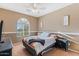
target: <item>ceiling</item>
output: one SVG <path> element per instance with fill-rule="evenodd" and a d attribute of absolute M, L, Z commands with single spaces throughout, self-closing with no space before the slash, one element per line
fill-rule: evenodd
<path fill-rule="evenodd" d="M 36 3 L 36 5 L 34 7 L 34 3 L 0 3 L 0 8 L 2 8 L 13 11 L 25 14 L 30 15 L 35 17 L 39 17 L 47 14 L 55 11 L 65 7 L 69 5 L 71 5 L 71 3 Z M 33 12 L 33 11 L 35 8 L 36 7 L 38 10 L 38 12 Z"/>

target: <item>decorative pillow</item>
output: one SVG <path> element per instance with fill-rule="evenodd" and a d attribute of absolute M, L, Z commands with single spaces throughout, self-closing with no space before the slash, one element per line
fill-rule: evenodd
<path fill-rule="evenodd" d="M 51 34 L 50 37 L 50 39 L 57 39 L 57 35 L 53 34 Z"/>
<path fill-rule="evenodd" d="M 48 32 L 44 32 L 40 34 L 39 37 L 48 37 L 50 33 Z"/>
<path fill-rule="evenodd" d="M 35 42 L 37 42 L 43 45 L 44 45 L 45 41 L 46 40 L 41 39 L 35 40 L 37 39 L 31 39 L 31 41 L 30 39 L 28 43 L 31 44 Z"/>
<path fill-rule="evenodd" d="M 62 35 L 57 35 L 58 40 L 60 38 L 66 38 L 62 36 L 60 36 Z"/>

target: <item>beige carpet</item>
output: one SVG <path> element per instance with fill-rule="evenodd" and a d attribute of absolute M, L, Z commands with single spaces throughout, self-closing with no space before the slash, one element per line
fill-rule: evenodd
<path fill-rule="evenodd" d="M 71 51 L 67 51 L 67 52 L 61 49 L 58 49 L 56 48 L 50 51 L 43 55 L 46 56 L 79 56 L 79 54 Z M 19 43 L 15 43 L 12 51 L 13 52 L 12 55 L 15 56 L 30 56 L 32 55 L 27 52 L 29 51 L 26 51 L 26 50 L 20 41 Z"/>

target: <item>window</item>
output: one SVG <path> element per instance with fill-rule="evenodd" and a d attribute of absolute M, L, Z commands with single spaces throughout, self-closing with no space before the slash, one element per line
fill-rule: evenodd
<path fill-rule="evenodd" d="M 30 33 L 30 25 L 28 20 L 24 18 L 22 18 L 18 20 L 17 23 L 17 36 L 20 37 L 28 36 Z"/>

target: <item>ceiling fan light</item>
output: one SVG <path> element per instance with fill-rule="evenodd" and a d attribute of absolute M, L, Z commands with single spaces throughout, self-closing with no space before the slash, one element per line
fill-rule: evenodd
<path fill-rule="evenodd" d="M 39 13 L 39 10 L 37 9 L 34 10 L 33 8 L 32 13 L 36 14 Z"/>

